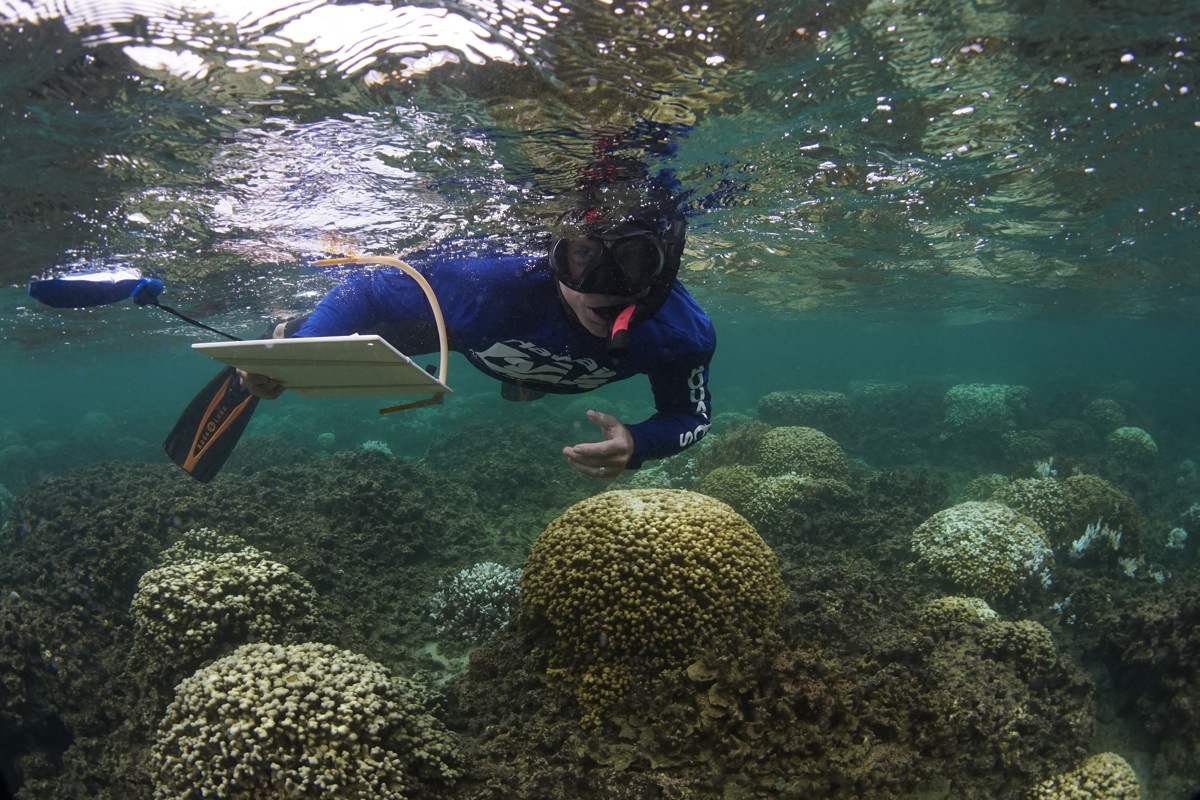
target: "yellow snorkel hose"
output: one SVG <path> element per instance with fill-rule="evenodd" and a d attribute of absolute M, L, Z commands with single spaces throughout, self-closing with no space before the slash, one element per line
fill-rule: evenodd
<path fill-rule="evenodd" d="M 440 365 L 437 379 L 446 386 L 449 351 L 448 335 L 440 305 L 432 288 L 425 277 L 407 263 L 393 256 L 352 256 L 324 259 L 314 262 L 319 266 L 327 266 L 353 263 L 358 264 L 380 264 L 396 267 L 411 277 L 420 286 L 431 306 L 438 332 L 440 345 Z M 381 409 L 379 413 L 383 414 L 403 410 L 437 404 L 443 402 L 443 393 L 438 392 L 430 398 Z"/>

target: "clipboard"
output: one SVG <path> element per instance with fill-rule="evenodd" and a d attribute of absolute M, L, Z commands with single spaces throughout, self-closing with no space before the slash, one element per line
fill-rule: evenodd
<path fill-rule="evenodd" d="M 359 397 L 393 395 L 445 394 L 453 392 L 448 386 L 377 335 L 356 335 L 345 336 L 256 340 L 232 342 L 194 343 L 191 348 L 224 364 L 253 373 L 270 376 L 301 396 L 313 398 Z"/>

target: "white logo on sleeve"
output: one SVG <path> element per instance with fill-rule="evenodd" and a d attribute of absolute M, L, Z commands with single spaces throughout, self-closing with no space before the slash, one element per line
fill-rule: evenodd
<path fill-rule="evenodd" d="M 586 390 L 594 389 L 605 384 L 616 377 L 616 372 L 606 367 L 601 367 L 594 359 L 555 355 L 545 348 L 519 340 L 508 340 L 494 344 L 482 351 L 470 351 L 470 357 L 475 363 L 493 374 L 513 381 L 534 382 L 576 387 Z"/>

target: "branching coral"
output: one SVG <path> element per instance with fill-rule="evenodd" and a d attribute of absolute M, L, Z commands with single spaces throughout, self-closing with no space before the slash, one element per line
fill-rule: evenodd
<path fill-rule="evenodd" d="M 470 645 L 482 645 L 507 626 L 518 605 L 521 569 L 511 569 L 492 562 L 481 562 L 464 569 L 447 580 L 439 581 L 437 590 L 429 601 L 429 614 L 435 623 L 438 633 Z"/>
<path fill-rule="evenodd" d="M 1045 780 L 1034 787 L 1030 793 L 1030 800 L 1140 800 L 1140 788 L 1137 776 L 1129 764 L 1118 754 L 1107 752 L 1093 756 L 1078 768 Z"/>
<path fill-rule="evenodd" d="M 153 776 L 158 800 L 192 800 L 206 796 L 238 800 L 292 797 L 336 797 L 354 800 L 405 800 L 416 796 L 423 786 L 452 782 L 458 775 L 459 754 L 451 735 L 427 711 L 414 684 L 389 676 L 382 666 L 362 656 L 327 644 L 245 645 L 181 682 L 161 724 L 152 751 Z"/>
<path fill-rule="evenodd" d="M 271 560 L 236 537 L 225 536 L 203 529 L 188 534 L 182 541 L 164 551 L 164 564 L 143 574 L 130 608 L 135 627 L 135 647 L 142 661 L 159 669 L 189 671 L 203 661 L 249 641 L 302 641 L 317 625 L 316 594 L 310 583 L 284 565 Z M 222 547 L 242 546 L 234 552 L 219 552 Z"/>

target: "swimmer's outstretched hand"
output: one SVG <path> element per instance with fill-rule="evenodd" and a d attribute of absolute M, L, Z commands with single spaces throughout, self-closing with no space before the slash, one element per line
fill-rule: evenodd
<path fill-rule="evenodd" d="M 279 397 L 283 392 L 285 387 L 275 379 L 265 375 L 251 373 L 238 369 L 238 373 L 242 387 L 252 395 L 265 399 L 273 400 Z"/>
<path fill-rule="evenodd" d="M 634 448 L 633 436 L 627 427 L 614 416 L 610 414 L 590 410 L 586 413 L 589 421 L 598 426 L 603 436 L 603 441 L 583 443 L 563 448 L 563 452 L 571 466 L 583 474 L 592 477 L 610 479 L 617 477 L 625 468 L 633 454 Z"/>

